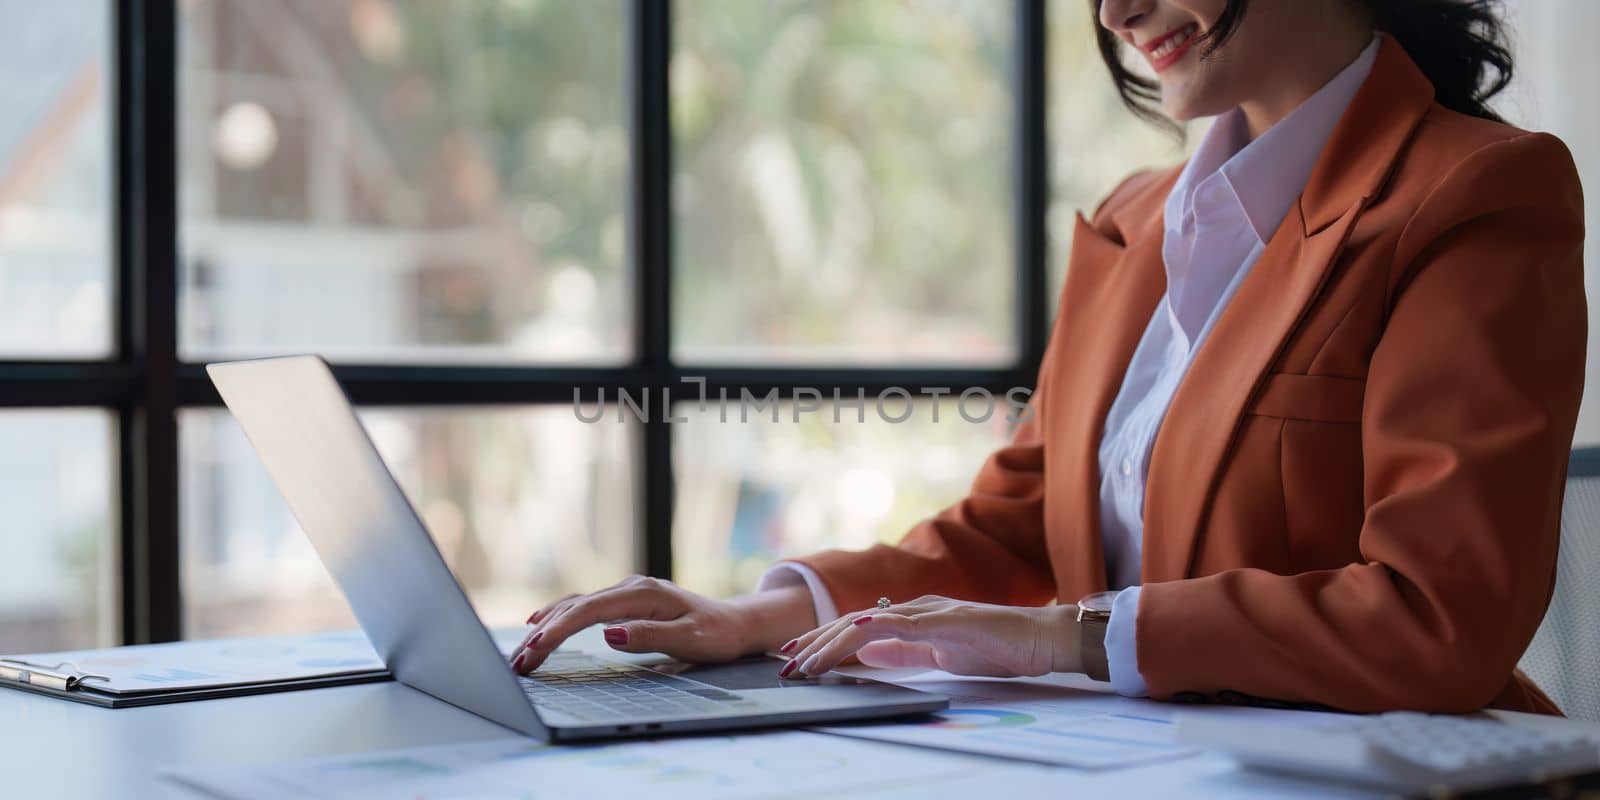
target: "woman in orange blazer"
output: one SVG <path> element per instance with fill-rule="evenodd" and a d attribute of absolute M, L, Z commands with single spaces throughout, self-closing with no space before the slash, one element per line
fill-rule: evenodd
<path fill-rule="evenodd" d="M 1130 177 L 1077 227 L 1059 311 L 1027 421 L 982 468 L 968 497 L 916 527 L 898 545 L 821 553 L 775 571 L 752 596 L 708 600 L 661 580 L 636 577 L 599 593 L 565 598 L 537 612 L 514 666 L 530 672 L 569 634 L 602 621 L 611 646 L 705 662 L 779 648 L 792 656 L 784 675 L 820 674 L 853 654 L 875 664 L 916 664 L 987 676 L 1084 670 L 1128 693 L 1164 698 L 1262 698 L 1354 710 L 1557 709 L 1515 666 L 1542 618 L 1553 587 L 1565 466 L 1582 390 L 1586 340 L 1581 193 L 1571 156 L 1557 139 L 1502 124 L 1483 103 L 1503 86 L 1511 65 L 1491 3 L 1452 0 L 1103 0 L 1094 3 L 1108 65 L 1130 107 L 1156 97 L 1171 118 L 1219 117 L 1190 165 Z M 1119 60 L 1130 49 L 1151 63 L 1158 80 L 1134 78 Z"/>

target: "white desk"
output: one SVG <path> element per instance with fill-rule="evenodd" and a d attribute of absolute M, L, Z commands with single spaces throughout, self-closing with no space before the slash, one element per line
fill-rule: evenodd
<path fill-rule="evenodd" d="M 248 765 L 323 756 L 512 737 L 508 730 L 400 684 L 382 683 L 151 707 L 112 710 L 0 689 L 0 774 L 7 796 L 48 798 L 157 797 L 196 798 L 200 794 L 161 777 L 167 767 Z M 1029 765 L 929 750 L 916 756 L 928 759 L 930 771 L 951 772 L 952 762 L 971 762 L 970 776 L 917 788 L 916 797 L 991 798 L 996 788 L 1063 796 L 1168 795 L 1230 797 L 1354 797 L 1356 792 L 1242 771 L 1221 758 L 1205 756 L 1149 766 L 1097 773 Z M 625 797 L 632 788 L 619 773 L 615 795 Z M 892 788 L 872 796 L 906 796 Z M 861 741 L 861 748 L 898 746 Z"/>

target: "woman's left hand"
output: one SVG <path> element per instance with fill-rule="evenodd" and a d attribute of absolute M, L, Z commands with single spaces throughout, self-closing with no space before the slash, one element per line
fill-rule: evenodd
<path fill-rule="evenodd" d="M 853 655 L 869 666 L 938 668 L 955 674 L 1002 677 L 1033 676 L 1054 672 L 1082 671 L 1075 606 L 1016 607 L 977 603 L 926 595 L 911 602 L 847 614 L 788 643 L 781 651 L 792 656 L 779 672 L 781 677 L 815 676 L 825 673 Z"/>

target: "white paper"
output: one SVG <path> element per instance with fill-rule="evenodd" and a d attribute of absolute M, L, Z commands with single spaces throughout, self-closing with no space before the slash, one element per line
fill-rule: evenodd
<path fill-rule="evenodd" d="M 1169 724 L 1175 711 L 1280 719 L 1286 724 L 1310 724 L 1327 718 L 1316 713 L 1219 706 L 1200 709 L 1120 697 L 1078 675 L 1029 680 L 962 679 L 940 672 L 847 670 L 954 697 L 956 708 L 1025 714 L 1033 719 L 1001 734 L 979 714 L 949 714 L 951 725 L 850 727 L 848 736 L 799 731 L 694 737 L 575 746 L 551 746 L 524 739 L 505 739 L 230 768 L 182 769 L 167 773 L 170 778 L 224 800 L 262 800 L 280 797 L 439 800 L 445 798 L 517 798 L 527 800 L 629 797 L 647 800 L 792 797 L 872 797 L 914 800 L 981 797 L 999 787 L 1015 796 L 1184 796 L 1228 798 L 1251 792 L 1296 797 L 1319 786 L 1242 771 L 1229 759 L 1173 745 Z M 1007 757 L 973 757 L 952 750 Z M 1114 742 L 1061 734 L 1090 734 Z M 1343 791 L 1322 787 L 1322 793 L 1338 795 Z M 865 733 L 886 742 L 856 738 Z"/>
<path fill-rule="evenodd" d="M 919 680 L 898 680 L 901 685 L 951 696 L 951 708 L 923 720 L 820 726 L 813 729 L 831 734 L 1089 769 L 1108 769 L 1187 757 L 1198 753 L 1196 749 L 1176 743 L 1173 737 L 1173 706 L 1069 688 L 1013 681 L 957 679 L 953 676 L 931 675 Z"/>
<path fill-rule="evenodd" d="M 385 668 L 363 633 L 356 630 L 296 636 L 213 640 L 78 651 L 68 651 L 2 657 L 38 666 L 103 677 L 108 680 L 88 680 L 85 685 L 114 694 L 137 692 L 179 690 L 366 672 Z"/>
<path fill-rule="evenodd" d="M 982 764 L 951 756 L 930 758 L 929 752 L 802 732 L 791 731 L 760 734 L 707 736 L 596 745 L 554 746 L 514 739 L 363 754 L 252 767 L 169 772 L 172 779 L 227 800 L 262 800 L 285 797 L 367 799 L 404 797 L 413 800 L 453 798 L 498 798 L 582 800 L 617 797 L 621 787 L 640 799 L 656 800 L 820 796 L 848 797 L 864 791 L 896 787 L 918 797 Z"/>

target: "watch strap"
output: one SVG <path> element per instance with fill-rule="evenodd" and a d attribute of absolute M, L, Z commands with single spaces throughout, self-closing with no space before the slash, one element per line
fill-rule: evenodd
<path fill-rule="evenodd" d="M 1084 673 L 1094 680 L 1101 681 L 1110 681 L 1109 666 L 1105 643 L 1108 621 L 1100 618 L 1086 618 L 1080 622 L 1080 654 L 1082 659 Z"/>

